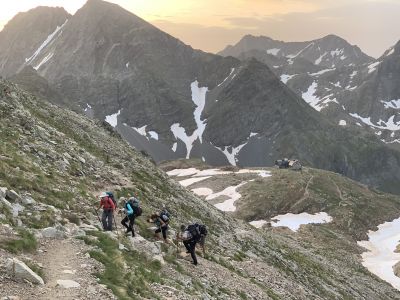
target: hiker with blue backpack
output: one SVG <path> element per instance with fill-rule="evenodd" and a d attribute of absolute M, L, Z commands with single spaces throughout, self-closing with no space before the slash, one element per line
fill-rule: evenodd
<path fill-rule="evenodd" d="M 135 218 L 142 215 L 142 210 L 139 204 L 139 200 L 134 197 L 130 197 L 127 201 L 124 197 L 120 197 L 120 201 L 126 216 L 122 219 L 121 223 L 126 229 L 126 233 L 127 235 L 130 231 L 132 233 L 132 237 L 134 237 L 135 236 L 134 227 Z M 129 224 L 127 224 L 128 222 L 129 220 Z"/>

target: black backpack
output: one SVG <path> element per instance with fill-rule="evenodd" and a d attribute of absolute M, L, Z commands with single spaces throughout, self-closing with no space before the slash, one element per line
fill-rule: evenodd
<path fill-rule="evenodd" d="M 168 211 L 167 210 L 163 210 L 160 214 L 160 217 L 162 221 L 168 224 L 170 220 L 170 215 Z"/>
<path fill-rule="evenodd" d="M 116 201 L 114 196 L 112 192 L 106 192 L 106 193 L 110 199 L 111 199 L 114 204 L 115 208 L 117 208 L 117 201 Z"/>
<path fill-rule="evenodd" d="M 142 209 L 139 205 L 137 208 L 136 206 L 135 216 L 137 216 L 137 217 L 142 215 Z"/>
<path fill-rule="evenodd" d="M 195 223 L 197 224 L 193 224 L 189 225 L 187 229 L 191 235 L 192 235 L 193 239 L 200 239 L 201 236 L 206 236 L 208 232 L 207 233 L 207 229 L 205 225 L 199 224 Z"/>

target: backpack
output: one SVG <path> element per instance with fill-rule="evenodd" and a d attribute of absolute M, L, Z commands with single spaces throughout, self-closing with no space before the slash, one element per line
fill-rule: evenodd
<path fill-rule="evenodd" d="M 168 223 L 170 220 L 170 215 L 168 211 L 167 210 L 163 210 L 160 214 L 160 218 L 161 218 L 163 222 Z"/>
<path fill-rule="evenodd" d="M 187 231 L 191 234 L 193 238 L 197 240 L 200 239 L 201 236 L 206 236 L 208 232 L 207 233 L 207 229 L 205 225 L 198 224 L 196 223 L 197 224 L 192 224 L 188 226 Z"/>
<path fill-rule="evenodd" d="M 135 216 L 137 216 L 137 217 L 142 215 L 142 208 L 141 207 L 137 207 L 135 212 Z"/>
<path fill-rule="evenodd" d="M 117 208 L 117 201 L 116 201 L 114 196 L 112 192 L 106 192 L 106 193 L 110 199 L 111 199 L 114 204 L 115 208 Z"/>
<path fill-rule="evenodd" d="M 128 201 L 128 202 L 134 211 L 135 216 L 141 216 L 142 214 L 142 209 L 139 204 L 139 200 L 137 198 L 133 197 L 131 197 Z"/>

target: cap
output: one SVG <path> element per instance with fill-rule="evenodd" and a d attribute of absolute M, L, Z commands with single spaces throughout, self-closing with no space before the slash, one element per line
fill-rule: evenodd
<path fill-rule="evenodd" d="M 108 194 L 106 192 L 102 192 L 99 197 L 101 198 L 108 197 Z"/>

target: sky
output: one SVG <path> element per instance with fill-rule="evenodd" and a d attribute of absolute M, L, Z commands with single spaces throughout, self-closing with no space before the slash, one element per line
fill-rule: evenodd
<path fill-rule="evenodd" d="M 215 53 L 223 49 L 228 45 L 237 43 L 245 34 L 262 35 L 285 41 L 304 41 L 319 38 L 329 34 L 335 34 L 358 46 L 366 53 L 374 57 L 379 57 L 387 49 L 400 40 L 400 0 L 200 0 L 108 0 L 116 3 L 177 38 L 197 49 Z M 0 29 L 16 14 L 21 11 L 26 11 L 37 6 L 62 6 L 73 15 L 87 0 L 0 0 Z"/>

